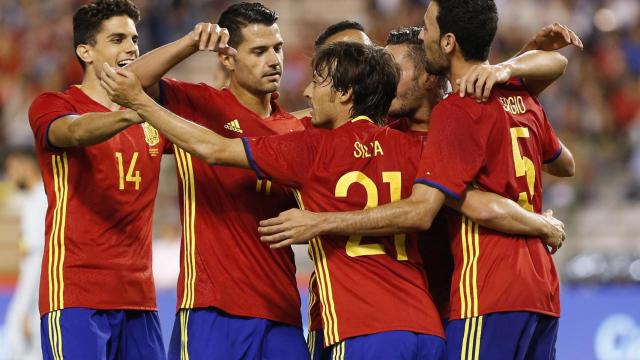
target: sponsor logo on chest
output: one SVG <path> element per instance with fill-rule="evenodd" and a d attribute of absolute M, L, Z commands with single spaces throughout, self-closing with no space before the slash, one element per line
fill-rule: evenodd
<path fill-rule="evenodd" d="M 241 127 L 239 122 L 238 119 L 235 119 L 231 121 L 224 125 L 224 128 L 231 131 L 239 133 L 243 133 L 244 132 Z"/>

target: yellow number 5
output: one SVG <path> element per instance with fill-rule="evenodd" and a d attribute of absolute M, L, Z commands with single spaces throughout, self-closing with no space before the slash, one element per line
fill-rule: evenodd
<path fill-rule="evenodd" d="M 134 171 L 138 156 L 138 152 L 134 152 L 130 163 L 127 171 L 126 178 L 125 177 L 124 171 L 123 156 L 121 152 L 116 152 L 115 155 L 118 163 L 119 181 L 119 190 L 125 190 L 125 180 L 128 182 L 133 182 L 135 185 L 135 190 L 139 190 L 141 180 L 140 171 L 135 170 L 135 177 L 134 175 Z"/>
<path fill-rule="evenodd" d="M 535 183 L 536 171 L 533 163 L 529 158 L 522 156 L 518 140 L 520 138 L 529 138 L 529 132 L 528 128 L 522 127 L 515 127 L 510 129 L 515 170 L 517 177 L 526 176 L 529 194 L 533 199 L 535 188 Z M 519 195 L 518 202 L 520 206 L 529 211 L 533 211 L 533 206 L 529 199 L 526 192 L 521 192 Z"/>
<path fill-rule="evenodd" d="M 358 171 L 353 171 L 345 174 L 339 179 L 336 185 L 335 194 L 336 197 L 347 197 L 348 190 L 350 186 L 357 183 L 363 186 L 366 192 L 367 198 L 366 208 L 378 207 L 378 190 L 373 180 L 363 173 Z M 378 243 L 366 244 L 360 244 L 363 236 L 355 235 L 351 235 L 348 240 L 346 247 L 346 251 L 349 256 L 353 257 L 373 255 L 381 255 L 385 254 L 383 245 Z M 395 201 L 400 200 L 401 194 L 401 172 L 383 172 L 383 181 L 390 184 L 390 195 L 391 201 Z M 394 241 L 398 260 L 407 260 L 406 245 L 405 246 L 406 235 L 403 233 L 394 235 Z"/>

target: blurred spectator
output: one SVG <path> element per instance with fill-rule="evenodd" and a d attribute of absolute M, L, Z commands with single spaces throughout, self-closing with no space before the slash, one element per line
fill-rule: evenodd
<path fill-rule="evenodd" d="M 10 150 L 4 162 L 5 174 L 7 178 L 19 191 L 15 195 L 23 197 L 19 202 L 21 206 L 20 217 L 22 237 L 20 243 L 21 253 L 20 270 L 16 288 L 8 308 L 5 329 L 4 347 L 0 353 L 0 358 L 10 360 L 21 360 L 38 359 L 42 357 L 40 348 L 40 321 L 38 309 L 38 289 L 45 234 L 45 218 L 47 206 L 47 201 L 38 165 L 33 151 L 25 149 Z"/>

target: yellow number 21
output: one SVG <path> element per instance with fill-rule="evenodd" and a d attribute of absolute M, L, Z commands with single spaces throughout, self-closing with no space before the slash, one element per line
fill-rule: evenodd
<path fill-rule="evenodd" d="M 357 183 L 363 186 L 366 192 L 367 198 L 366 208 L 378 207 L 378 190 L 373 180 L 363 173 L 358 171 L 352 171 L 343 175 L 337 182 L 335 192 L 335 197 L 347 197 L 348 190 L 350 186 Z M 360 244 L 363 236 L 355 235 L 351 235 L 348 240 L 346 247 L 347 254 L 352 257 L 372 255 L 383 255 L 385 252 L 383 245 L 378 243 L 366 244 Z M 401 199 L 401 172 L 383 172 L 383 182 L 388 183 L 390 187 L 390 198 L 392 202 Z M 394 235 L 394 241 L 398 260 L 408 260 L 406 249 L 406 234 L 403 233 Z"/>
<path fill-rule="evenodd" d="M 124 171 L 123 156 L 121 152 L 116 152 L 115 155 L 118 164 L 119 180 L 119 190 L 125 190 L 125 181 L 135 183 L 135 190 L 139 190 L 141 180 L 140 171 L 134 169 L 137 161 L 138 156 L 138 152 L 134 152 L 125 177 Z M 133 174 L 135 170 L 135 175 Z"/>
<path fill-rule="evenodd" d="M 522 127 L 515 127 L 510 129 L 512 144 L 513 157 L 516 175 L 517 177 L 526 176 L 528 188 L 528 192 L 532 199 L 534 195 L 536 171 L 533 163 L 529 158 L 522 156 L 518 140 L 520 138 L 529 138 L 529 132 L 528 128 Z M 533 206 L 529 199 L 526 192 L 521 192 L 519 195 L 518 202 L 520 206 L 529 211 L 533 211 Z"/>

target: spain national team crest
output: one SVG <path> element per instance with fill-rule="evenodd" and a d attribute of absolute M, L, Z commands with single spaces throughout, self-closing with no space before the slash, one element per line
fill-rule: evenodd
<path fill-rule="evenodd" d="M 142 125 L 144 133 L 146 143 L 150 146 L 154 146 L 158 144 L 160 140 L 158 131 L 151 125 L 145 122 L 146 123 L 142 123 Z"/>

